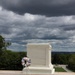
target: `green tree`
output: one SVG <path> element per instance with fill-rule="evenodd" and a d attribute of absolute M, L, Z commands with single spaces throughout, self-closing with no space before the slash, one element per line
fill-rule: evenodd
<path fill-rule="evenodd" d="M 69 59 L 68 66 L 68 68 L 74 71 L 75 73 L 75 54 L 72 54 Z"/>
<path fill-rule="evenodd" d="M 10 50 L 7 50 L 3 51 L 3 52 L 0 58 L 0 70 L 22 70 L 23 66 L 22 68 L 21 61 L 24 56 L 26 56 L 26 52 L 14 52 Z"/>
<path fill-rule="evenodd" d="M 52 55 L 52 63 L 55 64 L 68 64 L 68 61 L 70 57 L 70 54 L 60 53 L 55 53 L 53 54 Z"/>
<path fill-rule="evenodd" d="M 6 50 L 7 46 L 9 46 L 11 43 L 5 41 L 5 40 L 0 34 L 0 56 L 2 54 L 3 50 Z"/>

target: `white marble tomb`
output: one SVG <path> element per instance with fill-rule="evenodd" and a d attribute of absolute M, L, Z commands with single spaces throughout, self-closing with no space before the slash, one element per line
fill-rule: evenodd
<path fill-rule="evenodd" d="M 28 68 L 29 71 L 28 74 L 53 74 L 55 72 L 55 68 L 54 70 L 52 63 L 51 62 L 51 50 L 52 48 L 50 44 L 48 43 L 28 43 L 27 46 L 27 55 L 31 60 L 31 66 L 29 67 Z M 23 70 L 24 74 L 26 72 L 26 68 L 24 68 Z"/>

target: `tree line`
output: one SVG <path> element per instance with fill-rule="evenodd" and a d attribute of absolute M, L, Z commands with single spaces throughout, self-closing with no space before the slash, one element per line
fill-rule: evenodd
<path fill-rule="evenodd" d="M 21 70 L 22 69 L 21 60 L 25 55 L 26 57 L 26 52 L 14 52 L 10 50 L 7 50 L 7 47 L 11 45 L 11 43 L 6 41 L 5 40 L 0 34 L 0 69 L 3 70 Z"/>
<path fill-rule="evenodd" d="M 57 65 L 58 64 L 63 64 L 67 65 L 67 68 L 73 71 L 75 71 L 75 53 L 71 52 L 73 53 L 69 52 L 71 53 L 67 52 L 68 53 L 62 52 L 53 52 L 52 55 L 52 63 Z"/>
<path fill-rule="evenodd" d="M 3 70 L 22 70 L 21 60 L 26 54 L 26 52 L 13 52 L 9 50 L 5 50 L 0 57 L 0 69 Z"/>

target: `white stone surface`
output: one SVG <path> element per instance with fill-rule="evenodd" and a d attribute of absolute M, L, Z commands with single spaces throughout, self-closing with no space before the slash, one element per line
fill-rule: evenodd
<path fill-rule="evenodd" d="M 0 75 L 25 75 L 25 73 L 23 73 L 23 71 L 15 71 L 15 70 L 12 71 L 11 70 L 0 70 Z M 53 75 L 75 75 L 75 73 L 74 72 L 56 72 Z M 36 74 L 31 74 L 31 75 L 36 75 Z M 52 74 L 49 74 L 49 75 L 52 75 Z M 39 75 L 41 75 L 40 73 Z M 38 74 L 37 75 L 38 75 Z"/>
<path fill-rule="evenodd" d="M 26 73 L 27 69 L 28 69 L 29 74 L 50 74 L 54 73 L 55 69 L 54 69 L 52 64 L 51 63 L 51 45 L 48 43 L 31 43 L 27 44 L 27 55 L 30 59 L 31 57 L 31 66 L 27 68 L 24 68 L 23 71 L 24 72 Z"/>

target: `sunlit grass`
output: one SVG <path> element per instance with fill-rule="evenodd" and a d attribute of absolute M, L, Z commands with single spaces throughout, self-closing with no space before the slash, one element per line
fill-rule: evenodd
<path fill-rule="evenodd" d="M 61 67 L 55 67 L 55 71 L 58 72 L 67 72 Z"/>

